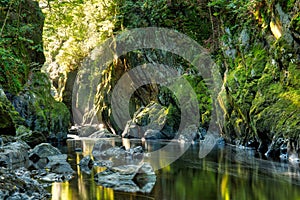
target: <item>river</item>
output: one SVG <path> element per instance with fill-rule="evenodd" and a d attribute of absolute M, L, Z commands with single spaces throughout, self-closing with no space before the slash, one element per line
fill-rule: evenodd
<path fill-rule="evenodd" d="M 67 146 L 60 147 L 62 152 L 68 154 L 68 160 L 72 167 L 77 173 L 69 182 L 58 183 L 54 183 L 48 189 L 52 194 L 52 200 L 91 200 L 106 199 L 110 200 L 137 199 L 177 200 L 190 200 L 197 199 L 214 200 L 218 199 L 231 200 L 255 199 L 260 200 L 276 199 L 281 200 L 287 199 L 292 200 L 300 200 L 300 174 L 299 165 L 293 165 L 287 162 L 283 162 L 268 160 L 250 149 L 244 149 L 232 146 L 220 146 L 214 149 L 205 158 L 199 159 L 199 144 L 192 144 L 188 150 L 177 160 L 170 165 L 156 171 L 157 179 L 156 183 L 151 193 L 147 194 L 118 192 L 101 186 L 97 186 L 93 178 L 96 173 L 104 169 L 102 168 L 93 168 L 91 174 L 86 174 L 80 170 L 78 164 L 81 158 L 91 154 L 95 139 L 76 139 L 67 141 Z M 138 145 L 142 145 L 145 151 L 152 151 L 158 149 L 167 143 L 162 141 L 155 141 L 142 143 L 140 140 L 116 139 L 109 139 L 113 145 L 123 145 L 127 148 Z M 83 152 L 76 152 L 74 148 L 81 148 Z M 161 159 L 164 160 L 164 156 L 168 157 L 167 153 L 161 155 Z"/>

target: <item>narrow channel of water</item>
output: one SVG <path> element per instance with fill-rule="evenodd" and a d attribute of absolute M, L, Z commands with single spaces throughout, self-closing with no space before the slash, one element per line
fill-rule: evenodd
<path fill-rule="evenodd" d="M 80 171 L 78 164 L 81 158 L 87 155 L 91 155 L 92 150 L 95 140 L 89 139 L 83 139 L 81 140 L 69 140 L 66 147 L 61 148 L 63 153 L 67 153 L 69 162 L 77 173 L 71 181 L 62 183 L 54 183 L 48 188 L 52 195 L 52 200 L 74 200 L 117 199 L 115 200 L 131 199 L 184 200 L 203 199 L 207 200 L 211 199 L 214 200 L 218 199 L 231 200 L 255 199 L 260 200 L 282 200 L 286 199 L 293 200 L 300 200 L 300 172 L 299 165 L 295 166 L 288 163 L 268 161 L 254 156 L 254 152 L 250 150 L 243 150 L 228 146 L 214 149 L 210 154 L 203 159 L 199 159 L 199 144 L 194 144 L 186 151 L 182 157 L 170 165 L 160 170 L 156 171 L 157 181 L 153 190 L 150 194 L 132 193 L 117 192 L 109 188 L 105 188 L 101 186 L 97 186 L 93 178 L 96 173 L 104 170 L 100 168 L 94 168 L 90 175 Z M 140 140 L 131 140 L 109 139 L 115 145 L 123 145 L 127 148 L 141 144 L 146 151 L 152 151 L 158 149 L 167 143 L 154 141 L 142 144 Z M 162 153 L 161 158 L 162 162 L 169 155 Z M 75 148 L 81 148 L 83 152 L 75 152 Z"/>

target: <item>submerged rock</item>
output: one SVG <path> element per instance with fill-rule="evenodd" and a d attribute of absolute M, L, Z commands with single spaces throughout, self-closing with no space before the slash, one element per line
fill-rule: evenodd
<path fill-rule="evenodd" d="M 107 187 L 112 188 L 117 191 L 132 192 L 137 192 L 150 193 L 155 185 L 156 180 L 156 176 L 153 169 L 149 163 L 144 163 L 140 165 L 124 165 L 110 168 L 106 170 L 95 175 L 94 178 L 97 184 Z"/>

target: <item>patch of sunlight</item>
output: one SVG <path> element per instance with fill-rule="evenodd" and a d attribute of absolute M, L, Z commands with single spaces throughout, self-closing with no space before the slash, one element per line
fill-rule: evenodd
<path fill-rule="evenodd" d="M 69 187 L 69 182 L 65 182 L 61 183 L 54 182 L 53 184 L 52 182 L 51 194 L 52 192 L 52 200 L 68 199 L 72 199 L 72 192 Z"/>
<path fill-rule="evenodd" d="M 286 92 L 282 94 L 280 94 L 280 97 L 290 101 L 295 105 L 300 108 L 300 96 L 299 91 L 288 91 L 290 92 Z"/>
<path fill-rule="evenodd" d="M 105 197 L 102 199 L 109 199 L 113 200 L 114 198 L 114 193 L 113 189 L 109 188 L 104 188 L 104 193 L 103 197 Z"/>
<path fill-rule="evenodd" d="M 273 21 L 270 22 L 270 27 L 272 32 L 276 39 L 279 39 L 282 35 L 281 27 L 275 22 Z"/>
<path fill-rule="evenodd" d="M 228 174 L 226 174 L 222 177 L 221 186 L 221 191 L 222 199 L 226 200 L 230 200 L 230 195 L 228 185 Z"/>
<path fill-rule="evenodd" d="M 164 173 L 165 172 L 170 172 L 171 170 L 171 166 L 169 165 L 163 168 Z"/>

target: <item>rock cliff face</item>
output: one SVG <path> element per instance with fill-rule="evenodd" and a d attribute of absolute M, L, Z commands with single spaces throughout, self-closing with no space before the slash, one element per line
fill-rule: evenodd
<path fill-rule="evenodd" d="M 0 36 L 0 94 L 0 135 L 9 135 L 21 137 L 25 140 L 31 140 L 36 136 L 40 135 L 43 141 L 50 137 L 62 139 L 66 137 L 69 121 L 69 113 L 64 104 L 55 101 L 50 92 L 50 83 L 47 75 L 41 72 L 41 68 L 45 61 L 43 52 L 42 33 L 44 17 L 39 7 L 38 3 L 31 0 L 24 0 L 11 1 L 0 1 L 0 25 L 1 29 Z"/>
<path fill-rule="evenodd" d="M 220 13 L 221 26 L 224 27 L 223 31 L 223 42 L 221 46 L 222 51 L 219 63 L 224 74 L 224 89 L 219 95 L 219 100 L 225 119 L 223 126 L 223 135 L 229 143 L 257 148 L 261 152 L 266 153 L 267 156 L 277 157 L 281 156 L 282 158 L 300 153 L 299 143 L 300 139 L 300 89 L 299 85 L 300 75 L 299 10 L 299 1 L 263 1 L 241 5 L 236 2 L 234 7 L 227 6 L 225 10 L 216 10 Z M 243 12 L 242 8 L 247 10 Z M 240 10 L 238 13 L 234 11 Z"/>

